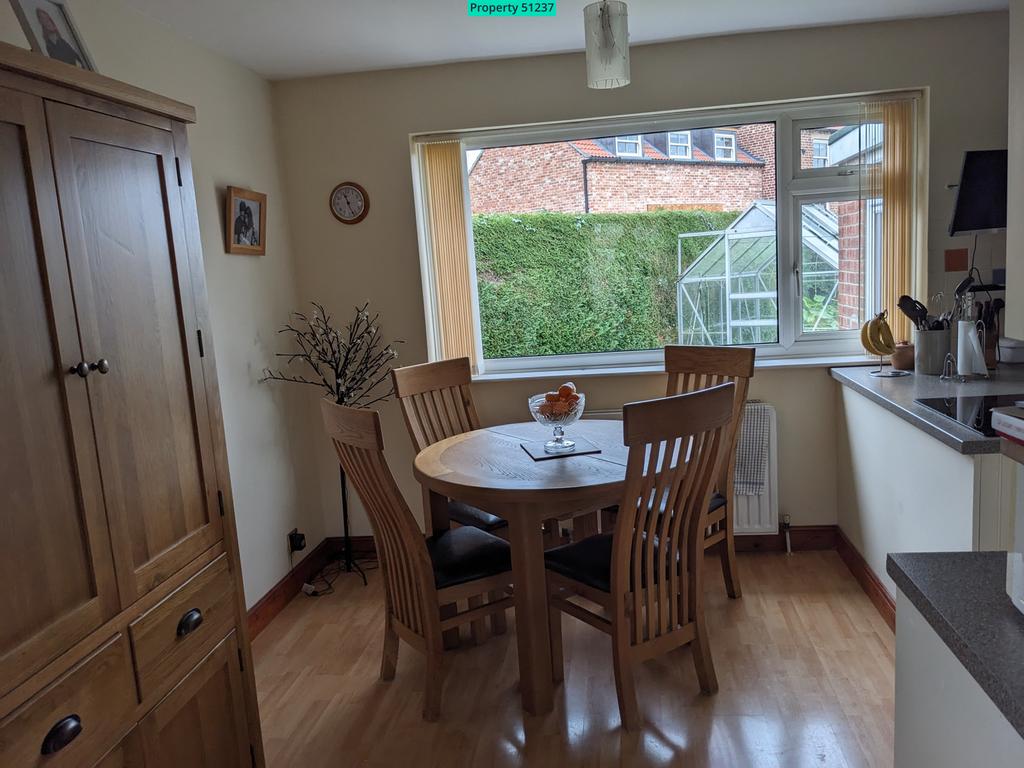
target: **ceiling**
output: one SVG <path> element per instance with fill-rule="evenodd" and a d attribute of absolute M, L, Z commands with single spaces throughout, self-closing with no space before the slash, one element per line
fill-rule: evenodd
<path fill-rule="evenodd" d="M 469 18 L 465 0 L 126 0 L 130 5 L 206 47 L 219 52 L 272 79 L 411 66 L 456 61 L 582 50 L 582 8 L 590 0 L 558 0 L 556 17 L 520 18 Z M 1007 8 L 1007 0 L 628 0 L 631 40 L 634 44 L 719 34 L 959 13 Z"/>

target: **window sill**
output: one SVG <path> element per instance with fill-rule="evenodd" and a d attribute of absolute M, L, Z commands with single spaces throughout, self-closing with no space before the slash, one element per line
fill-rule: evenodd
<path fill-rule="evenodd" d="M 521 371 L 507 371 L 474 375 L 472 381 L 478 383 L 525 380 L 553 379 L 574 379 L 592 377 L 599 377 L 664 374 L 664 364 L 643 364 L 645 365 L 593 367 Z M 755 363 L 755 369 L 775 370 L 807 368 L 825 368 L 872 365 L 878 363 L 878 358 L 861 355 L 832 355 L 834 356 L 781 357 L 757 359 Z"/>

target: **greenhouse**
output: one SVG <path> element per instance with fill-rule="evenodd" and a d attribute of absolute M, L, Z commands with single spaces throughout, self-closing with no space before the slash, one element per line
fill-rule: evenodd
<path fill-rule="evenodd" d="M 739 215 L 727 229 L 716 232 L 683 233 L 679 235 L 679 254 L 685 239 L 700 238 L 709 242 L 702 252 L 683 272 L 677 282 L 677 306 L 680 343 L 691 345 L 720 345 L 774 343 L 778 341 L 778 324 L 776 207 L 774 201 L 757 201 Z M 837 327 L 837 289 L 839 281 L 838 216 L 824 204 L 803 205 L 802 237 L 803 249 L 801 282 L 804 310 L 804 327 L 809 330 L 825 330 Z"/>

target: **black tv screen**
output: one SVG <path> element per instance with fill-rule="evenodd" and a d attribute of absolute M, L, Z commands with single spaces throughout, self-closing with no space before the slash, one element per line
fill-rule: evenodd
<path fill-rule="evenodd" d="M 950 236 L 1005 229 L 1007 221 L 1007 173 L 1008 155 L 1007 150 L 984 150 L 965 152 L 960 183 L 958 188 L 952 221 L 950 225 Z"/>

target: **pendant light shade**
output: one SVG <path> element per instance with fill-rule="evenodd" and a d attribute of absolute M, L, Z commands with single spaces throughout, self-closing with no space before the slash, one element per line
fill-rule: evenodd
<path fill-rule="evenodd" d="M 630 82 L 630 68 L 628 38 L 627 4 L 618 0 L 603 0 L 587 5 L 584 9 L 588 87 L 595 89 L 606 89 L 627 86 Z"/>

